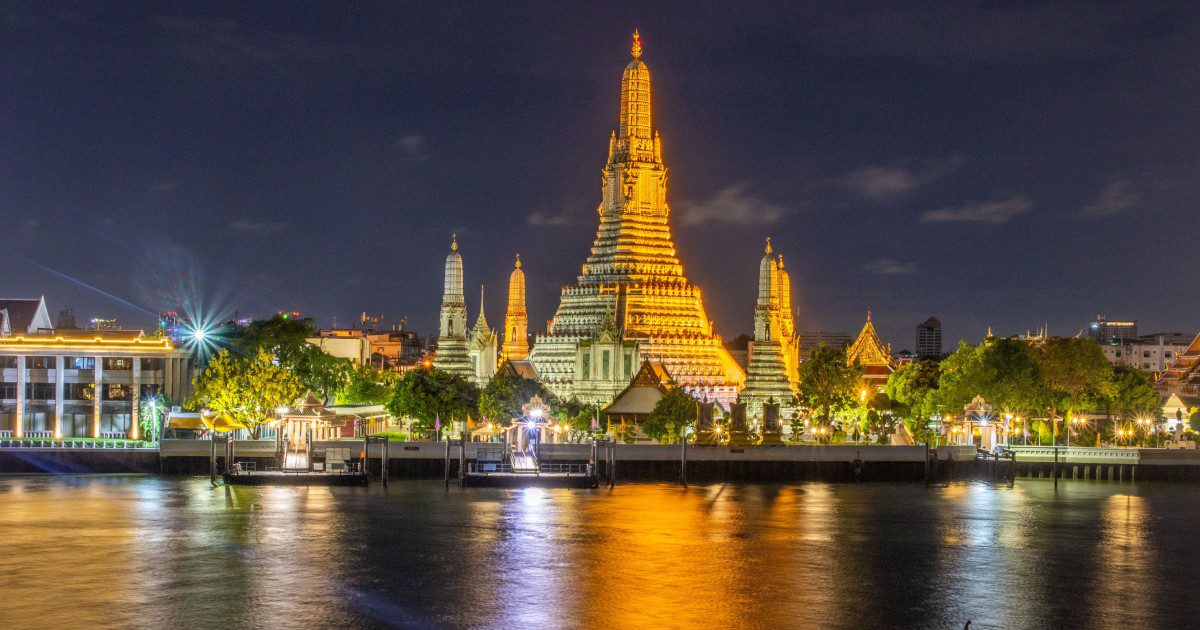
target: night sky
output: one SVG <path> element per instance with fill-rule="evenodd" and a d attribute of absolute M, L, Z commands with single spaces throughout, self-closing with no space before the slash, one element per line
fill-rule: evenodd
<path fill-rule="evenodd" d="M 575 280 L 595 234 L 600 179 L 633 27 L 640 28 L 653 81 L 654 125 L 662 134 L 677 247 L 690 279 L 703 288 L 709 314 L 727 339 L 752 330 L 756 267 L 768 234 L 790 269 L 800 329 L 857 332 L 868 310 L 894 350 L 913 347 L 913 325 L 934 314 L 945 324 L 948 348 L 960 337 L 977 341 L 988 327 L 1008 335 L 1048 323 L 1052 334 L 1075 334 L 1096 314 L 1140 320 L 1142 332 L 1198 330 L 1200 317 L 1200 3 L 875 4 L 515 3 L 93 3 L 7 2 L 0 18 L 0 297 L 46 296 L 52 314 L 71 306 L 81 319 L 101 314 L 143 327 L 161 310 L 182 308 L 216 318 L 296 309 L 326 325 L 351 323 L 364 310 L 435 332 L 444 256 L 456 231 L 464 258 L 470 320 L 477 316 L 478 285 L 488 285 L 487 319 L 498 327 L 514 251 L 526 264 L 531 332 L 553 315 L 561 286 Z"/>

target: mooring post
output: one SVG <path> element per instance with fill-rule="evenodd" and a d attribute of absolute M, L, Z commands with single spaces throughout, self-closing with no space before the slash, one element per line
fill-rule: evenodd
<path fill-rule="evenodd" d="M 1015 487 L 1015 482 L 1017 475 L 1017 455 L 1015 451 L 1011 451 L 1009 454 L 1011 457 L 1012 462 L 1010 474 L 1010 487 Z"/>
<path fill-rule="evenodd" d="M 386 488 L 388 484 L 390 473 L 390 436 L 383 436 L 382 454 L 381 475 L 383 484 Z"/>
<path fill-rule="evenodd" d="M 213 486 L 216 486 L 216 477 L 217 463 L 215 433 L 210 436 L 210 479 Z"/>
<path fill-rule="evenodd" d="M 686 454 L 687 440 L 686 427 L 681 435 L 681 481 L 684 488 L 688 487 L 687 474 L 687 461 Z"/>
<path fill-rule="evenodd" d="M 930 447 L 927 441 L 925 444 L 924 473 L 924 482 L 927 487 L 930 483 Z"/>
<path fill-rule="evenodd" d="M 233 470 L 234 446 L 234 442 L 231 435 L 226 435 L 226 445 L 225 449 L 226 453 L 224 471 L 225 469 L 225 474 L 231 474 Z"/>
<path fill-rule="evenodd" d="M 459 469 L 458 474 L 459 478 L 465 486 L 466 472 L 466 454 L 465 452 L 467 440 L 467 433 L 464 429 L 460 442 L 460 448 Z"/>
<path fill-rule="evenodd" d="M 1054 463 L 1052 469 L 1052 477 L 1054 481 L 1054 487 L 1057 491 L 1058 485 L 1058 479 L 1059 457 L 1059 449 L 1056 445 L 1054 448 Z"/>
<path fill-rule="evenodd" d="M 451 440 L 448 436 L 445 444 L 444 467 L 444 480 L 446 488 L 448 491 L 450 475 L 450 444 Z"/>

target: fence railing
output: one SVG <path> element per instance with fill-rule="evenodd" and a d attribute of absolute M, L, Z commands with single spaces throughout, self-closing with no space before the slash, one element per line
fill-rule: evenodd
<path fill-rule="evenodd" d="M 144 449 L 153 448 L 148 442 L 129 440 L 114 440 L 104 441 L 77 439 L 39 439 L 31 440 L 13 439 L 10 435 L 7 439 L 0 436 L 0 448 L 25 448 L 38 449 L 59 448 L 108 450 L 117 449 Z"/>

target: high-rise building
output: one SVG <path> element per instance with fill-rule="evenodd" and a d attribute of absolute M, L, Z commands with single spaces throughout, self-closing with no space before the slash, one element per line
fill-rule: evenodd
<path fill-rule="evenodd" d="M 798 389 L 798 343 L 794 328 L 794 318 L 790 297 L 790 278 L 784 268 L 782 258 L 773 256 L 769 238 L 759 268 L 759 288 L 755 314 L 755 330 L 744 389 L 740 393 L 740 401 L 747 403 L 747 413 L 752 416 L 761 416 L 763 404 L 770 402 L 780 404 L 783 417 L 790 418 L 797 410 L 794 400 Z"/>
<path fill-rule="evenodd" d="M 435 368 L 460 375 L 470 379 L 476 376 L 469 357 L 467 331 L 466 325 L 467 315 L 463 290 L 463 261 L 458 249 L 456 237 L 452 237 L 451 253 L 447 257 L 445 262 L 444 293 L 440 313 L 439 337 L 437 343 L 437 350 L 433 364 Z"/>
<path fill-rule="evenodd" d="M 732 403 L 746 376 L 726 350 L 705 311 L 700 288 L 688 281 L 678 257 L 668 221 L 667 169 L 663 160 L 661 139 L 651 125 L 651 83 L 648 69 L 642 58 L 642 42 L 635 30 L 631 59 L 621 77 L 619 128 L 611 134 L 602 179 L 602 199 L 598 209 L 599 225 L 591 252 L 575 285 L 563 288 L 560 305 L 546 332 L 537 336 L 530 357 L 541 379 L 553 392 L 565 398 L 576 397 L 585 402 L 607 402 L 626 386 L 644 360 L 662 366 L 675 382 L 695 396 Z"/>
<path fill-rule="evenodd" d="M 1097 316 L 1096 320 L 1089 323 L 1087 330 L 1087 336 L 1103 344 L 1119 343 L 1125 340 L 1138 337 L 1137 328 L 1137 321 L 1121 321 L 1109 320 L 1103 316 Z"/>
<path fill-rule="evenodd" d="M 931 317 L 916 326 L 916 337 L 915 354 L 922 358 L 936 358 L 942 355 L 943 342 L 941 322 L 935 317 Z"/>
<path fill-rule="evenodd" d="M 525 279 L 519 254 L 517 254 L 513 270 L 510 276 L 508 300 L 505 321 L 505 327 L 503 343 L 501 354 L 503 359 L 513 361 L 519 361 L 527 359 L 529 353 L 528 336 L 528 317 L 525 304 Z"/>

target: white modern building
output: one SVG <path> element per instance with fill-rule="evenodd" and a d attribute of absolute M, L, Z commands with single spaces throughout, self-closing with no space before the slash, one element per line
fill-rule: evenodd
<path fill-rule="evenodd" d="M 0 334 L 0 437 L 85 438 L 139 438 L 138 417 L 141 399 L 156 392 L 164 394 L 171 405 L 178 405 L 191 391 L 194 368 L 191 350 L 178 348 L 166 337 L 146 337 L 139 331 L 53 331 L 42 328 L 37 335 L 12 325 L 10 334 Z M 11 309 L 7 321 L 14 320 Z"/>
<path fill-rule="evenodd" d="M 1101 348 L 1109 361 L 1115 365 L 1122 365 L 1148 372 L 1162 372 L 1181 353 L 1187 348 L 1191 339 L 1179 333 L 1159 333 L 1136 337 L 1113 343 L 1101 344 Z"/>

